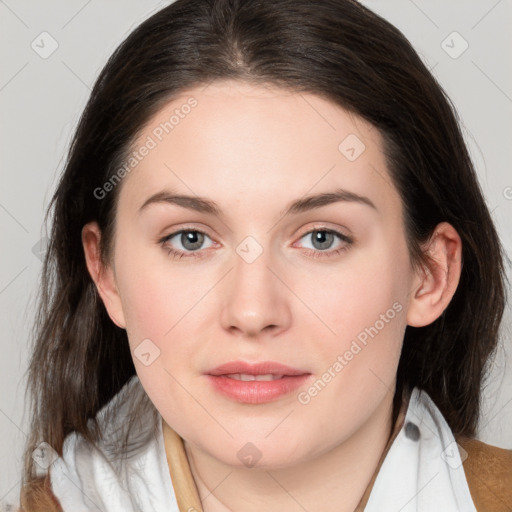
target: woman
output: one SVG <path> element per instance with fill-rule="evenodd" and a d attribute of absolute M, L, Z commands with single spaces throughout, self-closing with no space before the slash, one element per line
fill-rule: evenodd
<path fill-rule="evenodd" d="M 474 441 L 487 362 L 495 350 L 505 300 L 502 250 L 449 100 L 398 29 L 351 0 L 257 2 L 178 0 L 140 25 L 115 52 L 98 78 L 74 138 L 65 170 L 53 199 L 51 243 L 43 268 L 42 299 L 29 375 L 34 422 L 27 448 L 22 501 L 23 510 L 176 510 L 182 511 L 323 510 L 506 510 L 510 503 L 512 453 Z"/>

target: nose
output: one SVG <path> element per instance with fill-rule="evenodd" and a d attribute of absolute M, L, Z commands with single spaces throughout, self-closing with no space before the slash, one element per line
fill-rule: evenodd
<path fill-rule="evenodd" d="M 286 280 L 275 259 L 271 258 L 268 251 L 264 251 L 253 261 L 246 259 L 235 252 L 234 257 L 234 267 L 230 273 L 222 293 L 223 302 L 221 316 L 222 327 L 234 335 L 245 338 L 259 338 L 270 335 L 275 336 L 289 328 L 291 320 L 290 299 L 291 293 L 284 284 Z"/>

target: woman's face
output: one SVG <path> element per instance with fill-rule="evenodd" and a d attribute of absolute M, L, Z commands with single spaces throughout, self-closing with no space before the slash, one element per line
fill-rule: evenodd
<path fill-rule="evenodd" d="M 369 124 L 319 96 L 233 82 L 220 82 L 190 90 L 164 107 L 139 135 L 133 158 L 118 175 L 122 178 L 117 212 L 112 274 L 120 301 L 106 304 L 114 320 L 126 329 L 139 379 L 166 422 L 197 448 L 225 463 L 240 466 L 251 460 L 268 467 L 282 467 L 310 459 L 342 443 L 390 407 L 414 278 L 406 243 L 401 200 L 388 175 L 380 133 Z M 264 382 L 239 380 L 241 375 L 267 374 Z M 217 368 L 232 362 L 247 363 L 246 367 Z M 293 368 L 296 374 L 280 367 L 264 366 L 269 362 Z"/>

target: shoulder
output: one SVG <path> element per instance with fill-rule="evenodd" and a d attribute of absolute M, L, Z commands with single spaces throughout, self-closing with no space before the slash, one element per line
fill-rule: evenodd
<path fill-rule="evenodd" d="M 499 448 L 471 438 L 462 436 L 456 438 L 463 463 L 464 470 L 472 498 L 478 511 L 493 512 L 507 512 L 512 510 L 512 450 Z"/>
<path fill-rule="evenodd" d="M 51 489 L 51 485 L 48 476 L 38 478 L 27 484 L 22 488 L 21 495 L 21 509 L 12 509 L 18 512 L 63 512 L 62 508 L 58 500 L 54 495 Z"/>
<path fill-rule="evenodd" d="M 97 413 L 96 420 L 99 428 L 100 436 L 93 441 L 89 441 L 81 434 L 75 431 L 68 434 L 63 441 L 61 455 L 52 460 L 44 475 L 29 482 L 22 490 L 22 512 L 62 512 L 62 510 L 85 509 L 93 508 L 93 502 L 109 502 L 115 494 L 114 489 L 120 495 L 129 494 L 128 477 L 132 471 L 136 481 L 138 467 L 145 462 L 153 447 L 158 419 L 154 408 L 144 392 L 137 378 L 133 378 Z"/>

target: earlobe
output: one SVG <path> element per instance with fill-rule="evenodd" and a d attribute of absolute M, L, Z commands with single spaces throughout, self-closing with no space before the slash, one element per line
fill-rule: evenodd
<path fill-rule="evenodd" d="M 118 291 L 113 270 L 111 266 L 105 266 L 102 260 L 100 248 L 101 232 L 96 222 L 92 222 L 85 225 L 82 230 L 82 242 L 87 268 L 91 277 L 112 321 L 120 328 L 125 328 L 125 320 L 120 297 Z"/>
<path fill-rule="evenodd" d="M 407 320 L 408 325 L 416 327 L 422 327 L 430 324 L 438 318 L 448 306 L 457 288 L 461 272 L 462 242 L 455 228 L 445 221 L 437 225 L 425 248 L 425 252 L 428 262 L 417 270 L 413 284 L 411 288 Z"/>

